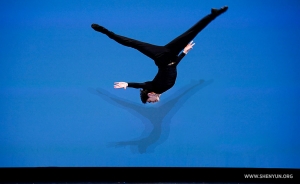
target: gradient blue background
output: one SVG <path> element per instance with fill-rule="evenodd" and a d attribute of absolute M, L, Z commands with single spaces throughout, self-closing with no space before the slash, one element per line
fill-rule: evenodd
<path fill-rule="evenodd" d="M 120 0 L 55 0 L 47 1 L 27 0 L 0 1 L 0 62 L 0 167 L 70 166 L 83 167 L 88 166 L 107 167 L 105 166 L 228 167 L 282 168 L 300 168 L 300 138 L 299 134 L 300 122 L 300 84 L 299 80 L 300 54 L 300 2 L 296 0 L 244 0 L 182 1 L 166 0 L 162 1 Z M 98 23 L 119 34 L 159 45 L 164 45 L 187 29 L 210 12 L 211 7 L 220 7 L 228 4 L 229 10 L 211 23 L 193 40 L 196 44 L 178 66 L 178 79 L 176 85 L 162 96 L 159 104 L 141 104 L 138 89 L 113 89 L 113 83 L 117 81 L 144 82 L 153 78 L 157 70 L 152 60 L 133 49 L 122 46 L 90 28 L 91 23 Z M 184 89 L 191 89 L 175 103 L 173 99 L 182 93 Z M 189 88 L 195 84 L 197 88 Z"/>

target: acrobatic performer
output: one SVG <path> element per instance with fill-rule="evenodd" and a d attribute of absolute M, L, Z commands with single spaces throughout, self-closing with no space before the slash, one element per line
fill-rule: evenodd
<path fill-rule="evenodd" d="M 114 82 L 114 88 L 122 88 L 126 89 L 126 87 L 136 88 L 140 89 L 140 98 L 143 103 L 154 103 L 159 101 L 161 94 L 165 92 L 174 86 L 176 79 L 177 75 L 177 71 L 176 67 L 184 56 L 190 51 L 194 45 L 193 40 L 199 32 L 207 26 L 210 22 L 223 13 L 227 11 L 228 7 L 225 6 L 219 9 L 211 8 L 211 13 L 206 16 L 200 20 L 193 26 L 185 32 L 167 44 L 163 46 L 159 46 L 143 42 L 122 36 L 116 34 L 101 26 L 97 24 L 92 24 L 91 26 L 94 30 L 102 33 L 106 35 L 110 38 L 123 45 L 129 47 L 136 49 L 145 55 L 153 59 L 158 69 L 157 73 L 153 80 L 141 83 L 131 82 Z"/>

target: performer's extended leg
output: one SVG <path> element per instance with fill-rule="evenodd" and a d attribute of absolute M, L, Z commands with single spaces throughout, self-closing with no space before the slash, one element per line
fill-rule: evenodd
<path fill-rule="evenodd" d="M 185 46 L 195 38 L 198 33 L 202 30 L 213 20 L 218 16 L 226 11 L 228 8 L 229 7 L 225 6 L 220 9 L 212 9 L 210 14 L 206 16 L 199 21 L 193 26 L 188 30 L 173 40 L 169 43 L 164 46 L 169 49 L 172 53 L 173 54 L 177 55 L 183 50 Z"/>
<path fill-rule="evenodd" d="M 154 60 L 156 60 L 159 55 L 166 51 L 166 48 L 162 46 L 153 45 L 145 42 L 143 42 L 133 39 L 119 35 L 116 34 L 99 25 L 95 24 L 92 24 L 91 27 L 95 30 L 102 33 L 107 35 L 108 37 L 125 46 L 130 47 L 136 49 L 147 56 Z"/>

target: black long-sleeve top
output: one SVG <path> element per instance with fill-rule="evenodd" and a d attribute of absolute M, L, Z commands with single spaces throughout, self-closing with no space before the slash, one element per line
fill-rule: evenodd
<path fill-rule="evenodd" d="M 186 54 L 182 52 L 179 56 L 177 56 L 175 60 L 167 65 L 162 66 L 158 66 L 158 72 L 152 81 L 148 81 L 143 83 L 140 83 L 128 82 L 128 87 L 137 88 L 141 88 L 150 92 L 153 92 L 157 94 L 161 94 L 170 89 L 175 83 L 177 75 L 177 68 L 176 68 L 178 64 L 181 60 Z"/>

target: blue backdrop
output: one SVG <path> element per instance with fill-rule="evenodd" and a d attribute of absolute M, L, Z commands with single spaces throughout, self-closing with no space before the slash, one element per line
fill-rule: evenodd
<path fill-rule="evenodd" d="M 47 1 L 27 0 L 0 1 L 0 56 L 1 60 L 0 69 L 0 123 L 0 167 L 64 166 L 77 167 L 95 166 L 100 167 L 113 166 L 222 167 L 289 168 L 300 168 L 300 145 L 299 141 L 300 103 L 299 63 L 300 59 L 300 2 L 296 0 L 244 0 L 181 1 L 167 0 L 162 1 L 120 0 L 55 0 Z M 152 79 L 158 70 L 153 61 L 135 50 L 118 44 L 106 36 L 91 29 L 91 23 L 98 23 L 119 34 L 157 45 L 164 45 L 187 29 L 210 12 L 210 8 L 214 7 L 218 8 L 224 5 L 229 5 L 228 11 L 209 24 L 194 40 L 196 44 L 178 66 L 178 80 L 173 88 L 161 96 L 161 101 L 156 104 L 141 104 L 139 97 L 139 90 L 131 88 L 123 89 L 113 89 L 113 82 L 120 81 L 143 82 Z"/>

